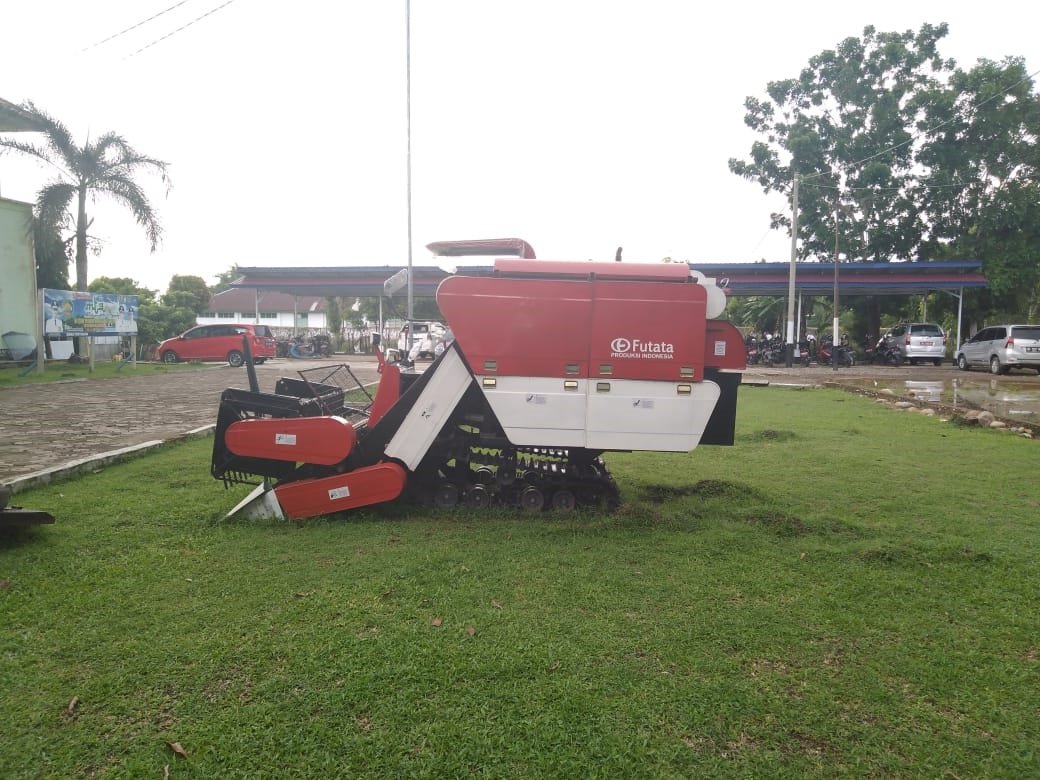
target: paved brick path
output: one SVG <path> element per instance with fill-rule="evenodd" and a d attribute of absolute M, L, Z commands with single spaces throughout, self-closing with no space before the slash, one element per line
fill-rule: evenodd
<path fill-rule="evenodd" d="M 126 376 L 96 381 L 69 381 L 0 389 L 0 484 L 23 475 L 55 467 L 71 461 L 154 440 L 172 438 L 215 422 L 221 392 L 228 387 L 248 388 L 246 369 L 214 364 L 197 369 L 157 373 L 152 364 L 141 363 L 136 369 L 125 367 Z M 332 366 L 341 361 L 308 362 L 278 360 L 256 367 L 261 390 L 272 391 L 279 376 L 298 376 L 297 370 L 315 366 Z M 350 360 L 351 369 L 363 383 L 377 380 L 376 363 L 370 359 Z"/>

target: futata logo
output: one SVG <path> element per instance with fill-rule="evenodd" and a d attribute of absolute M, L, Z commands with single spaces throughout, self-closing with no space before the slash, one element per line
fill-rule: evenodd
<path fill-rule="evenodd" d="M 645 354 L 649 353 L 658 354 L 674 354 L 674 345 L 666 342 L 653 342 L 619 337 L 611 341 L 610 346 L 611 352 L 615 354 Z"/>

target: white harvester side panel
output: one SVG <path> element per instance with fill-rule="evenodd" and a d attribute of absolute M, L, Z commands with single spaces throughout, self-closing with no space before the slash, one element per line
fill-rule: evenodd
<path fill-rule="evenodd" d="M 476 378 L 507 437 L 513 445 L 568 448 L 585 446 L 585 434 L 588 380 L 582 379 L 567 380 L 556 378 L 511 376 L 494 378 L 496 385 L 493 389 L 484 385 L 484 376 Z M 572 389 L 567 389 L 568 382 Z"/>
<path fill-rule="evenodd" d="M 472 381 L 472 377 L 456 350 L 451 349 L 442 357 L 437 369 L 421 392 L 419 397 L 386 447 L 385 454 L 402 462 L 411 470 L 416 469 Z"/>
<path fill-rule="evenodd" d="M 483 386 L 483 376 L 477 378 L 509 441 L 518 446 L 688 452 L 697 446 L 720 395 L 720 387 L 713 382 L 682 383 L 642 380 L 567 380 L 539 377 L 495 377 L 495 388 Z M 680 394 L 680 388 L 690 390 Z"/>
<path fill-rule="evenodd" d="M 586 448 L 596 450 L 638 450 L 688 452 L 697 446 L 720 395 L 720 388 L 716 383 L 709 381 L 682 383 L 640 380 L 609 380 L 600 382 L 590 381 L 587 414 Z M 689 393 L 678 392 L 689 388 Z"/>

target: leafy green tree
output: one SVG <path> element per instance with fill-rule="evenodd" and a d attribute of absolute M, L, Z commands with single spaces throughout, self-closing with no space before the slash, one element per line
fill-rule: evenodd
<path fill-rule="evenodd" d="M 173 275 L 171 279 L 167 291 L 162 297 L 164 304 L 188 308 L 199 314 L 207 310 L 211 296 L 211 292 L 201 277 L 190 275 Z"/>
<path fill-rule="evenodd" d="M 947 25 L 923 25 L 919 32 L 880 33 L 868 25 L 860 38 L 851 37 L 813 57 L 797 78 L 768 83 L 768 99 L 747 98 L 745 123 L 768 140 L 753 142 L 750 160 L 730 159 L 731 172 L 758 183 L 766 192 L 791 192 L 795 176 L 800 176 L 799 211 L 800 256 L 830 259 L 837 229 L 840 245 L 849 257 L 872 262 L 914 257 L 925 230 L 910 192 L 917 174 L 913 133 L 923 102 L 940 87 L 939 77 L 950 72 L 954 62 L 941 59 L 936 44 L 947 34 Z M 790 228 L 790 214 L 772 214 L 772 228 Z M 839 201 L 847 209 L 835 223 L 835 212 Z"/>
<path fill-rule="evenodd" d="M 745 122 L 764 138 L 753 143 L 749 160 L 731 159 L 730 170 L 772 192 L 790 192 L 796 176 L 799 181 L 799 232 L 801 257 L 831 259 L 835 238 L 848 259 L 873 262 L 895 259 L 980 259 L 991 288 L 968 296 L 978 314 L 1036 310 L 1040 305 L 1040 201 L 1037 142 L 1040 132 L 1040 105 L 1023 60 L 1011 57 L 999 63 L 982 60 L 967 72 L 939 55 L 938 44 L 947 32 L 947 25 L 925 25 L 917 32 L 879 33 L 872 27 L 813 58 L 797 78 L 768 83 L 768 99 L 747 98 Z M 914 316 L 915 302 L 889 300 L 857 304 L 857 321 L 870 333 L 877 333 L 885 313 Z M 929 318 L 948 317 L 954 299 L 942 298 L 929 311 Z M 773 214 L 771 226 L 791 228 L 789 214 Z"/>
<path fill-rule="evenodd" d="M 341 299 L 337 297 L 329 297 L 325 298 L 326 304 L 326 316 L 327 328 L 330 333 L 337 335 L 341 333 L 342 329 L 343 321 L 341 309 Z"/>
<path fill-rule="evenodd" d="M 139 153 L 119 134 L 107 132 L 80 147 L 75 144 L 67 127 L 28 101 L 21 106 L 44 135 L 44 145 L 40 146 L 17 139 L 0 138 L 0 148 L 7 148 L 41 160 L 57 170 L 59 174 L 39 191 L 36 203 L 36 215 L 49 230 L 73 226 L 75 234 L 76 290 L 87 291 L 88 253 L 88 227 L 91 223 L 87 211 L 87 204 L 100 196 L 106 196 L 130 210 L 137 222 L 145 230 L 153 253 L 161 240 L 162 229 L 154 209 L 135 177 L 141 171 L 154 171 L 168 184 L 166 163 Z"/>
<path fill-rule="evenodd" d="M 139 304 L 154 303 L 157 291 L 150 290 L 139 285 L 137 281 L 127 277 L 97 277 L 90 282 L 87 289 L 92 292 L 99 292 L 114 293 L 120 295 L 138 295 Z"/>
<path fill-rule="evenodd" d="M 62 239 L 60 231 L 51 225 L 45 225 L 41 220 L 33 218 L 33 243 L 35 251 L 37 287 L 61 290 L 69 289 L 68 273 L 70 260 L 68 243 Z"/>
<path fill-rule="evenodd" d="M 918 158 L 929 174 L 916 188 L 929 220 L 930 229 L 925 252 L 937 259 L 982 260 L 989 288 L 973 295 L 978 316 L 1035 312 L 1040 281 L 1040 154 L 1036 145 L 1040 134 L 1040 98 L 1033 92 L 1034 84 L 1021 58 L 1009 58 L 1000 63 L 981 59 L 970 71 L 956 70 L 947 89 L 939 91 L 926 106 L 926 141 Z"/>
<path fill-rule="evenodd" d="M 173 303 L 142 303 L 138 312 L 138 333 L 139 343 L 147 348 L 161 341 L 184 332 L 196 324 L 196 313 L 192 308 L 175 304 L 190 302 L 191 298 L 183 293 L 174 293 Z"/>

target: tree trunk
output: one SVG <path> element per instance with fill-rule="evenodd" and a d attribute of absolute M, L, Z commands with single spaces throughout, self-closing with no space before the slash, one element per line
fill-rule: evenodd
<path fill-rule="evenodd" d="M 86 204 L 87 189 L 85 185 L 81 184 L 78 191 L 78 205 L 76 227 L 76 256 L 75 260 L 76 272 L 76 291 L 87 291 L 87 227 Z M 74 351 L 77 358 L 82 357 L 85 351 L 83 337 L 75 337 L 74 342 Z"/>
<path fill-rule="evenodd" d="M 85 184 L 81 184 L 78 193 L 78 209 L 76 225 L 76 256 L 75 260 L 76 270 L 76 291 L 87 291 L 87 224 L 86 205 L 87 189 Z"/>
<path fill-rule="evenodd" d="M 880 302 L 876 296 L 868 296 L 866 305 L 867 323 L 867 332 L 875 342 L 879 339 L 881 335 L 880 314 Z"/>

